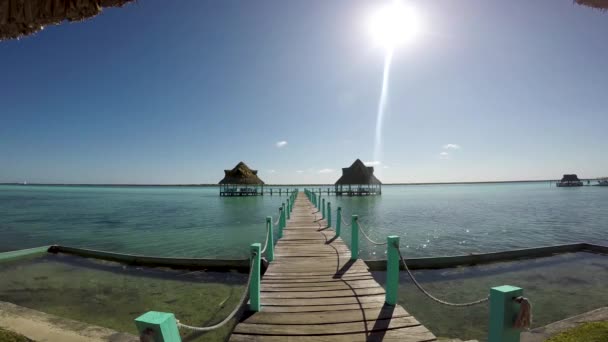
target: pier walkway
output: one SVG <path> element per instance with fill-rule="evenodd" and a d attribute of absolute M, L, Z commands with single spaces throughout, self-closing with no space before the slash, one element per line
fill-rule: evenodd
<path fill-rule="evenodd" d="M 321 219 L 321 214 L 301 191 L 295 201 L 291 217 L 283 231 L 283 237 L 278 240 L 274 252 L 274 261 L 270 264 L 261 281 L 261 312 L 245 312 L 231 335 L 230 341 L 391 341 L 436 341 L 435 336 L 399 305 L 392 306 L 385 304 L 385 291 L 374 279 L 363 261 L 359 259 L 351 261 L 351 253 L 341 238 L 335 236 L 335 232 L 327 227 L 327 222 Z"/>

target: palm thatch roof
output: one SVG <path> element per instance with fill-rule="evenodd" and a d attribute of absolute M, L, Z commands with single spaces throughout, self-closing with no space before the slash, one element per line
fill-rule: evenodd
<path fill-rule="evenodd" d="M 226 176 L 218 184 L 238 184 L 257 185 L 261 185 L 265 184 L 257 175 L 258 170 L 253 170 L 248 167 L 245 163 L 241 161 L 231 170 L 224 170 Z"/>
<path fill-rule="evenodd" d="M 564 174 L 562 180 L 560 181 L 565 182 L 576 182 L 580 181 L 576 174 Z"/>
<path fill-rule="evenodd" d="M 335 185 L 344 185 L 377 184 L 382 184 L 375 176 L 373 173 L 375 168 L 366 166 L 360 159 L 357 159 L 350 167 L 346 168 L 342 168 L 343 175 L 336 181 Z"/>
<path fill-rule="evenodd" d="M 127 3 L 134 1 L 132 0 L 0 0 L 0 40 L 13 39 L 32 34 L 42 29 L 47 25 L 58 24 L 64 21 L 81 21 L 101 13 L 103 8 L 112 7 L 120 7 Z"/>
<path fill-rule="evenodd" d="M 575 3 L 581 5 L 598 9 L 605 11 L 608 10 L 608 0 L 575 0 Z"/>

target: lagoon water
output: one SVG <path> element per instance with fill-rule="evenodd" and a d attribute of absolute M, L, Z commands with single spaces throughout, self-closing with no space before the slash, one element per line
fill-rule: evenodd
<path fill-rule="evenodd" d="M 271 215 L 276 219 L 278 208 L 286 196 L 234 197 L 220 197 L 216 187 L 27 186 L 15 185 L 0 185 L 0 252 L 49 244 L 58 244 L 144 255 L 219 258 L 246 258 L 250 242 L 263 242 L 265 231 L 265 217 Z M 383 195 L 372 197 L 346 197 L 324 196 L 336 208 L 341 205 L 346 221 L 350 214 L 358 214 L 360 222 L 371 237 L 381 241 L 388 235 L 400 235 L 403 253 L 409 257 L 452 255 L 578 242 L 608 244 L 608 187 L 557 188 L 546 182 L 525 183 L 383 186 Z M 374 246 L 361 239 L 361 256 L 365 259 L 384 259 L 384 248 Z M 349 227 L 343 227 L 343 236 L 347 244 L 350 238 Z"/>

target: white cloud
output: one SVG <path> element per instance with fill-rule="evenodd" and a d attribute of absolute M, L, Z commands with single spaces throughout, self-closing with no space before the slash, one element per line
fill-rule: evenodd
<path fill-rule="evenodd" d="M 295 172 L 302 174 L 300 173 L 304 173 L 304 171 L 302 170 L 298 170 Z"/>
<path fill-rule="evenodd" d="M 444 152 L 439 153 L 440 160 L 441 159 L 449 159 L 449 153 L 444 151 Z"/>
<path fill-rule="evenodd" d="M 268 170 L 269 173 L 276 173 L 276 170 L 272 169 Z"/>
<path fill-rule="evenodd" d="M 457 150 L 461 148 L 461 146 L 457 144 L 447 144 L 443 146 L 443 149 L 450 150 Z"/>
<path fill-rule="evenodd" d="M 317 172 L 321 173 L 330 173 L 334 171 L 333 169 L 325 168 L 326 169 L 322 169 Z"/>
<path fill-rule="evenodd" d="M 381 164 L 381 162 L 379 161 L 367 161 L 363 163 L 367 166 L 377 166 Z"/>
<path fill-rule="evenodd" d="M 383 168 L 383 169 L 387 169 L 390 167 L 388 165 L 384 165 Z"/>
<path fill-rule="evenodd" d="M 284 147 L 289 143 L 286 141 L 279 141 L 276 143 L 276 147 L 280 148 Z"/>

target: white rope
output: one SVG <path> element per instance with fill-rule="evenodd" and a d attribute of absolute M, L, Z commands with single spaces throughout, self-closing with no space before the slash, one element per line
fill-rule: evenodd
<path fill-rule="evenodd" d="M 188 325 L 181 323 L 177 320 L 178 327 L 187 329 L 195 331 L 202 331 L 200 332 L 210 331 L 221 327 L 231 320 L 236 314 L 240 309 L 247 299 L 249 292 L 249 288 L 252 277 L 253 272 L 253 263 L 254 261 L 252 257 L 250 268 L 249 277 L 244 291 L 240 299 L 239 304 L 225 319 L 218 323 L 214 325 L 206 327 L 196 327 Z"/>
<path fill-rule="evenodd" d="M 387 242 L 377 242 L 371 239 L 365 232 L 362 228 L 362 224 L 359 222 L 358 221 L 359 225 L 359 230 L 366 239 L 371 243 L 375 245 L 380 245 L 378 246 L 387 245 Z"/>
<path fill-rule="evenodd" d="M 280 214 L 277 218 L 277 220 L 272 224 L 275 226 L 277 226 L 280 220 Z"/>
<path fill-rule="evenodd" d="M 417 281 L 414 277 L 412 273 L 409 269 L 402 255 L 398 245 L 396 243 L 395 246 L 397 248 L 399 255 L 404 267 L 412 281 L 419 290 L 428 297 L 433 300 L 437 302 L 448 306 L 461 307 L 466 307 L 475 305 L 483 303 L 489 301 L 489 296 L 475 301 L 463 303 L 453 303 L 442 300 L 437 298 L 425 290 Z"/>
<path fill-rule="evenodd" d="M 266 238 L 263 249 L 262 249 L 260 253 L 263 254 L 266 250 L 268 245 L 270 232 L 269 226 L 267 226 L 266 233 Z"/>

